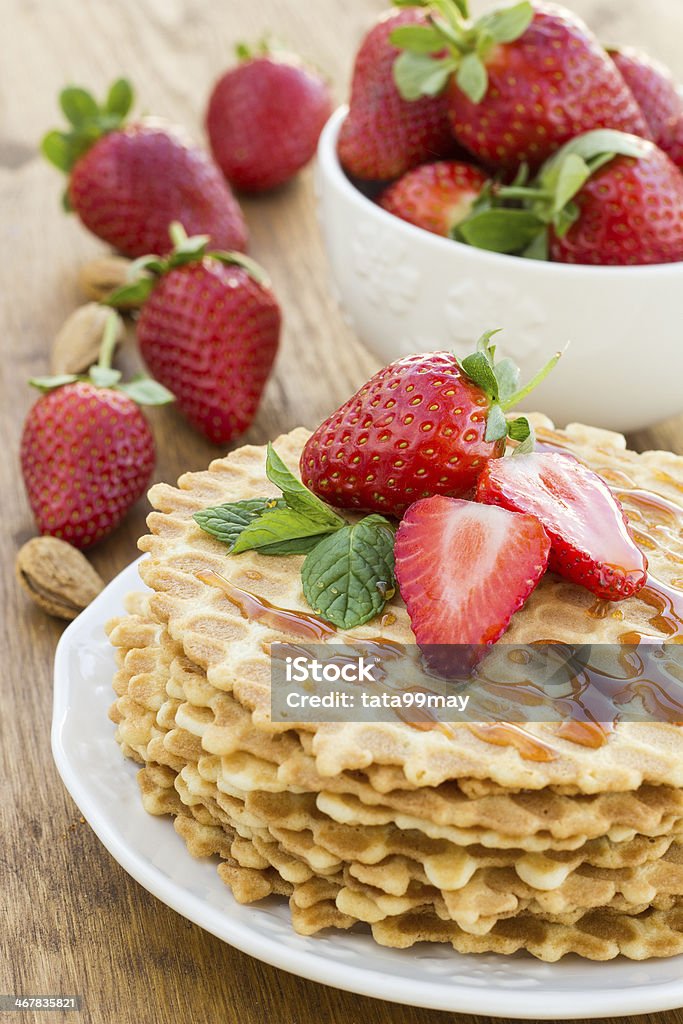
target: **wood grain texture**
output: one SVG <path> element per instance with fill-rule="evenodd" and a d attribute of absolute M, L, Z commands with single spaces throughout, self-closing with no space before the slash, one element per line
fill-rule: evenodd
<path fill-rule="evenodd" d="M 2 508 L 0 650 L 4 667 L 0 754 L 4 783 L 0 861 L 0 993 L 82 992 L 87 1009 L 60 1019 L 123 1024 L 173 1020 L 181 1024 L 233 1023 L 324 1024 L 433 1024 L 448 1020 L 464 1024 L 475 1019 L 397 1006 L 332 990 L 269 968 L 224 945 L 166 908 L 130 879 L 105 852 L 64 791 L 52 762 L 49 748 L 52 655 L 62 627 L 29 605 L 13 580 L 14 552 L 34 531 L 18 473 L 17 453 L 23 415 L 33 399 L 24 383 L 29 374 L 45 372 L 49 342 L 67 314 L 81 301 L 76 285 L 77 265 L 102 247 L 59 209 L 59 176 L 35 155 L 40 133 L 56 122 L 56 92 L 67 81 L 86 83 L 99 92 L 124 69 L 137 84 L 140 107 L 183 123 L 200 139 L 202 110 L 210 83 L 230 61 L 234 42 L 270 30 L 327 69 L 340 99 L 345 95 L 353 48 L 383 0 L 255 0 L 2 0 L 0 38 L 0 347 L 0 500 Z M 287 317 L 284 344 L 259 417 L 245 440 L 260 442 L 300 423 L 313 426 L 366 378 L 376 365 L 354 339 L 330 297 L 316 218 L 309 170 L 296 183 L 273 196 L 245 203 L 256 257 L 268 268 Z M 683 78 L 683 10 L 679 0 L 570 0 L 609 41 L 635 41 L 669 62 Z M 171 408 L 153 415 L 159 450 L 156 478 L 174 480 L 181 471 L 203 467 L 218 451 L 189 431 Z M 120 529 L 91 555 L 103 577 L 110 579 L 136 555 L 135 540 L 144 529 L 145 503 L 141 501 Z M 683 425 L 679 420 L 635 437 L 637 446 L 683 449 Z M 683 1024 L 683 1013 L 675 1012 L 646 1018 L 651 1022 Z M 130 369 L 137 365 L 131 337 L 120 362 Z M 46 1020 L 44 1015 L 23 1013 L 7 1020 Z"/>

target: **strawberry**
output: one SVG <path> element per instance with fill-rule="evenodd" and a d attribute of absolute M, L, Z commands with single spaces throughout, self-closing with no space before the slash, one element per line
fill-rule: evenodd
<path fill-rule="evenodd" d="M 488 463 L 480 476 L 475 500 L 535 516 L 544 525 L 552 544 L 548 568 L 608 600 L 622 600 L 635 594 L 645 584 L 648 565 L 646 557 L 636 544 L 621 505 L 602 479 L 569 454 L 552 452 L 517 455 Z"/>
<path fill-rule="evenodd" d="M 407 356 L 385 367 L 316 430 L 303 449 L 300 465 L 302 481 L 326 502 L 339 507 L 363 509 L 399 516 L 416 499 L 436 494 L 462 496 L 471 493 L 487 461 L 502 456 L 508 434 L 523 442 L 530 434 L 529 423 L 523 418 L 508 422 L 504 414 L 549 372 L 557 356 L 524 388 L 518 389 L 519 371 L 509 359 L 494 364 L 495 347 L 490 344 L 491 331 L 481 338 L 476 353 L 460 361 L 448 351 Z"/>
<path fill-rule="evenodd" d="M 512 252 L 569 263 L 625 265 L 683 261 L 683 175 L 667 156 L 651 141 L 609 130 L 595 130 L 570 141 L 544 165 L 532 185 L 493 186 L 477 209 L 456 227 L 456 237 L 471 244 L 503 252 Z M 523 204 L 521 209 L 507 207 L 508 200 Z"/>
<path fill-rule="evenodd" d="M 207 250 L 206 235 L 188 239 L 178 223 L 170 227 L 175 247 L 167 259 L 151 256 L 137 263 L 144 276 L 134 283 L 113 293 L 108 300 L 112 305 L 143 304 L 136 327 L 141 354 L 154 377 L 173 391 L 177 406 L 193 426 L 216 444 L 229 442 L 248 428 L 254 417 L 278 348 L 281 320 L 280 309 L 259 266 L 241 254 Z"/>
<path fill-rule="evenodd" d="M 608 51 L 639 105 L 655 142 L 672 160 L 683 171 L 683 100 L 671 72 L 661 63 L 651 58 L 646 54 L 632 47 L 624 47 Z"/>
<path fill-rule="evenodd" d="M 427 26 L 427 14 L 416 7 L 386 13 L 365 37 L 357 55 L 354 68 L 349 112 L 341 128 L 338 144 L 339 158 L 346 171 L 356 178 L 381 181 L 397 178 L 410 169 L 426 161 L 449 156 L 457 150 L 448 123 L 445 101 L 441 98 L 423 97 L 412 103 L 402 99 L 393 78 L 393 65 L 399 51 L 390 41 L 391 32 L 402 26 Z M 438 50 L 444 45 L 439 41 Z"/>
<path fill-rule="evenodd" d="M 395 571 L 401 595 L 406 604 L 416 641 L 424 651 L 431 666 L 446 674 L 449 667 L 468 668 L 482 656 L 485 647 L 497 641 L 507 628 L 514 613 L 524 604 L 546 570 L 550 548 L 550 541 L 541 523 L 533 516 L 439 495 L 418 501 L 410 506 L 397 531 L 395 543 Z M 475 650 L 465 652 L 449 650 L 441 645 L 472 644 Z"/>
<path fill-rule="evenodd" d="M 463 18 L 464 0 L 443 0 L 425 5 L 434 13 L 430 24 L 393 33 L 392 40 L 405 51 L 396 62 L 395 75 L 402 97 L 414 100 L 424 95 L 443 94 L 455 138 L 485 164 L 513 171 L 524 162 L 535 168 L 566 141 L 593 128 L 608 127 L 649 137 L 646 122 L 634 98 L 612 61 L 585 24 L 567 9 L 542 2 L 525 2 L 486 14 L 473 24 Z M 431 60 L 428 54 L 445 47 L 445 53 Z"/>
<path fill-rule="evenodd" d="M 408 172 L 382 194 L 378 203 L 387 211 L 415 225 L 433 233 L 450 237 L 454 229 L 470 212 L 487 181 L 486 174 L 470 164 L 454 161 L 443 161 L 423 165 Z"/>
<path fill-rule="evenodd" d="M 591 176 L 574 197 L 576 220 L 566 231 L 551 227 L 550 244 L 551 259 L 566 263 L 597 264 L 655 264 L 683 261 L 683 175 L 671 160 L 653 143 L 642 142 L 642 154 L 638 157 L 618 156 Z"/>
<path fill-rule="evenodd" d="M 113 84 L 103 107 L 85 90 L 71 86 L 60 94 L 61 107 L 71 126 L 67 132 L 50 131 L 41 142 L 44 155 L 70 177 L 64 202 L 77 213 L 85 227 L 127 256 L 136 257 L 152 252 L 168 251 L 168 225 L 178 219 L 189 233 L 207 233 L 216 246 L 240 250 L 246 248 L 247 234 L 242 212 L 218 168 L 203 150 L 191 144 L 178 129 L 154 118 L 126 125 L 124 121 L 133 101 L 131 86 L 123 79 Z"/>
<path fill-rule="evenodd" d="M 228 71 L 216 82 L 210 97 L 206 118 L 208 136 L 214 158 L 228 180 L 238 189 L 259 192 L 274 188 L 288 181 L 312 159 L 320 133 L 332 110 L 331 94 L 327 82 L 315 71 L 307 67 L 293 54 L 271 51 L 263 43 L 255 53 L 242 44 L 236 49 L 241 63 Z"/>
<path fill-rule="evenodd" d="M 28 412 L 21 440 L 21 467 L 29 501 L 40 533 L 59 537 L 79 548 L 87 548 L 111 532 L 147 488 L 155 463 L 155 445 L 148 422 L 136 404 L 160 404 L 171 400 L 173 396 L 156 382 L 139 378 L 127 384 L 121 383 L 121 374 L 109 367 L 118 332 L 114 313 L 105 329 L 99 362 L 92 368 L 88 377 L 69 375 L 51 378 L 36 378 L 31 382 L 44 393 Z"/>

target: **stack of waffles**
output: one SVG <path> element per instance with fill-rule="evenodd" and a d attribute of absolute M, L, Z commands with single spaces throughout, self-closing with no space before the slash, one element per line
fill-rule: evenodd
<path fill-rule="evenodd" d="M 240 903 L 288 896 L 293 928 L 306 935 L 328 928 L 369 927 L 378 944 L 405 948 L 423 940 L 450 943 L 458 952 L 525 951 L 550 962 L 572 952 L 600 961 L 621 954 L 635 959 L 683 953 L 683 728 L 662 722 L 620 723 L 611 733 L 587 729 L 568 732 L 557 723 L 477 727 L 460 722 L 445 730 L 418 730 L 403 722 L 284 724 L 270 718 L 270 644 L 296 637 L 297 615 L 280 615 L 276 609 L 310 613 L 301 590 L 299 556 L 267 557 L 251 551 L 235 557 L 194 523 L 192 513 L 209 506 L 274 493 L 265 476 L 265 448 L 243 447 L 201 472 L 183 476 L 176 487 L 157 485 L 149 494 L 153 506 L 140 573 L 149 590 L 128 597 L 126 614 L 107 625 L 118 659 L 112 716 L 123 754 L 143 764 L 138 777 L 146 810 L 170 816 L 194 857 L 217 856 L 219 873 Z M 544 418 L 536 418 L 540 442 L 569 450 L 607 480 L 622 501 L 650 563 L 651 577 L 641 594 L 617 605 L 597 601 L 588 592 L 548 574 L 514 620 L 505 638 L 521 644 L 548 637 L 558 641 L 680 640 L 683 628 L 683 459 L 664 453 L 632 454 L 620 436 L 576 425 L 560 433 Z M 382 618 L 344 635 L 413 643 L 405 609 L 397 595 Z M 299 429 L 275 441 L 277 452 L 295 472 L 308 433 Z M 230 579 L 231 594 L 207 581 L 212 572 Z"/>

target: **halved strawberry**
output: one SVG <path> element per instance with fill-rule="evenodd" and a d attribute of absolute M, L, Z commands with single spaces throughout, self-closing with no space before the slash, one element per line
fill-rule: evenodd
<path fill-rule="evenodd" d="M 552 541 L 549 568 L 570 580 L 589 589 L 598 596 L 610 600 L 622 600 L 635 594 L 645 583 L 648 565 L 646 557 L 636 544 L 623 509 L 605 482 L 571 455 L 551 452 L 508 457 L 487 464 L 478 483 L 475 500 L 534 515 L 543 524 Z"/>
<path fill-rule="evenodd" d="M 524 603 L 539 582 L 548 564 L 550 541 L 541 523 L 534 517 L 460 499 L 438 495 L 418 501 L 410 506 L 398 529 L 395 544 L 396 575 L 417 642 L 424 651 L 431 666 L 443 672 L 444 665 L 458 669 L 471 667 L 483 653 L 484 647 L 494 643 L 505 631 L 513 615 Z M 450 651 L 441 645 L 473 645 L 473 651 Z"/>

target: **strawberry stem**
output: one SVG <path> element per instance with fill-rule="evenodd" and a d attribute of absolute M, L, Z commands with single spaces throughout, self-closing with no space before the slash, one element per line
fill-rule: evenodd
<path fill-rule="evenodd" d="M 175 248 L 179 247 L 186 241 L 188 237 L 183 225 L 178 221 L 173 221 L 169 227 L 169 234 L 174 247 Z"/>
<path fill-rule="evenodd" d="M 558 362 L 562 355 L 562 351 L 558 351 L 554 355 L 534 376 L 528 383 L 508 397 L 505 401 L 500 403 L 503 411 L 507 411 L 526 397 L 544 380 Z"/>
<path fill-rule="evenodd" d="M 119 318 L 116 312 L 112 311 L 109 315 L 106 321 L 103 333 L 99 356 L 97 365 L 101 368 L 106 369 L 110 369 L 112 364 L 113 354 L 117 343 L 117 339 L 119 324 Z"/>

